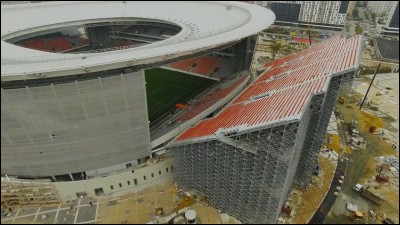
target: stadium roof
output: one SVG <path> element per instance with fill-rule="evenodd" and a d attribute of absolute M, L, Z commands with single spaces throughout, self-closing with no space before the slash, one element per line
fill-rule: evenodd
<path fill-rule="evenodd" d="M 307 49 L 291 55 L 269 62 L 265 65 L 266 71 L 260 76 L 247 88 L 229 105 L 215 117 L 201 121 L 196 125 L 186 131 L 179 136 L 175 141 L 199 140 L 203 139 L 214 138 L 222 132 L 226 133 L 243 131 L 252 128 L 270 125 L 286 121 L 299 121 L 313 95 L 326 92 L 331 78 L 336 75 L 348 71 L 354 70 L 358 67 L 361 55 L 362 43 L 362 36 L 358 36 L 348 39 L 338 36 L 336 36 L 323 42 L 314 45 Z"/>
<path fill-rule="evenodd" d="M 105 2 L 54 2 L 14 5 L 2 5 L 1 12 L 1 33 L 2 37 L 1 46 L 1 81 L 24 79 L 30 79 L 77 74 L 124 67 L 155 62 L 190 54 L 221 45 L 234 42 L 267 28 L 276 20 L 273 12 L 260 6 L 239 2 L 152 2 L 109 1 Z M 182 27 L 181 32 L 168 39 L 136 48 L 108 52 L 85 54 L 61 54 L 39 51 L 17 46 L 3 41 L 10 38 L 25 34 L 62 26 L 115 21 L 127 21 L 140 18 L 149 21 L 159 20 L 178 25 Z"/>

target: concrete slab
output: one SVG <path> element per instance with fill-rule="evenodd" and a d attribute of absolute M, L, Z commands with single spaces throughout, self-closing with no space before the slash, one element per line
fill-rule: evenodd
<path fill-rule="evenodd" d="M 64 209 L 66 210 L 60 210 L 56 223 L 57 224 L 72 224 L 74 222 L 76 210 Z"/>
<path fill-rule="evenodd" d="M 57 210 L 58 208 L 58 206 L 49 206 L 47 207 L 41 207 L 41 208 L 39 212 L 39 213 L 53 210 Z"/>
<path fill-rule="evenodd" d="M 80 205 L 84 205 L 89 204 L 89 203 L 91 200 L 93 204 L 94 202 L 94 200 L 89 198 L 81 198 L 81 200 Z"/>
<path fill-rule="evenodd" d="M 53 224 L 57 211 L 53 211 L 55 212 L 43 213 L 38 214 L 38 216 L 36 220 L 36 222 L 43 224 Z"/>
<path fill-rule="evenodd" d="M 77 219 L 76 223 L 81 223 L 83 222 L 95 220 L 96 210 L 96 205 L 92 205 L 94 206 L 84 206 L 79 208 L 78 216 Z"/>
<path fill-rule="evenodd" d="M 35 215 L 31 215 L 33 216 L 28 216 L 20 218 L 17 218 L 14 223 L 32 223 L 34 221 Z"/>
<path fill-rule="evenodd" d="M 37 212 L 38 207 L 24 207 L 22 208 L 21 208 L 19 213 L 18 216 L 28 215 L 29 214 L 33 214 Z"/>
<path fill-rule="evenodd" d="M 5 220 L 3 221 L 2 219 L 1 224 L 12 224 L 13 223 L 12 220 Z"/>

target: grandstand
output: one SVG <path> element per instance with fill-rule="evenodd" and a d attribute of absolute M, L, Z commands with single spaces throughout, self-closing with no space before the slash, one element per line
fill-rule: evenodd
<path fill-rule="evenodd" d="M 80 38 L 80 39 L 68 37 L 46 37 L 48 38 L 43 38 L 26 40 L 20 41 L 15 44 L 17 44 L 24 47 L 37 50 L 49 52 L 56 52 L 61 53 L 71 51 L 75 49 L 80 49 L 83 47 L 87 47 L 89 44 L 89 40 L 87 39 Z"/>
<path fill-rule="evenodd" d="M 173 159 L 175 179 L 181 187 L 195 189 L 207 195 L 209 200 L 222 210 L 233 215 L 246 223 L 275 223 L 292 183 L 296 183 L 303 186 L 307 185 L 317 164 L 317 157 L 340 86 L 348 87 L 359 65 L 361 54 L 362 37 L 358 36 L 348 39 L 336 36 L 302 51 L 265 64 L 265 71 L 230 104 L 213 117 L 201 121 L 178 136 L 167 148 Z"/>
<path fill-rule="evenodd" d="M 213 72 L 214 72 L 219 69 L 221 60 L 220 58 L 212 56 L 202 56 L 204 57 L 193 58 L 170 64 L 170 67 L 176 69 L 196 74 L 200 74 L 206 76 L 212 76 Z"/>
<path fill-rule="evenodd" d="M 47 42 L 51 47 L 55 49 L 56 52 L 63 52 L 72 49 L 74 47 L 69 40 L 65 37 L 57 37 L 59 38 L 54 38 L 47 41 Z"/>
<path fill-rule="evenodd" d="M 21 43 L 21 45 L 27 48 L 29 48 L 37 50 L 46 51 L 50 52 L 51 50 L 47 43 L 41 39 L 36 39 L 38 40 L 32 40 L 26 41 Z"/>
<path fill-rule="evenodd" d="M 215 103 L 227 96 L 230 93 L 234 90 L 241 84 L 245 81 L 248 75 L 247 73 L 242 73 L 235 77 L 231 77 L 231 80 L 227 82 L 224 82 L 216 88 L 207 93 L 198 99 L 191 108 L 182 114 L 176 119 L 179 121 L 186 121 L 191 119 L 211 106 Z"/>
<path fill-rule="evenodd" d="M 150 125 L 151 126 L 166 116 L 174 111 L 176 103 L 186 103 L 215 82 L 214 80 L 193 76 L 184 73 L 158 68 L 145 70 L 146 88 L 146 92 Z"/>
<path fill-rule="evenodd" d="M 221 84 L 207 93 L 205 94 L 196 101 L 195 102 L 190 109 L 186 111 L 173 121 L 186 121 L 191 119 L 195 116 L 199 114 L 225 97 L 229 94 L 245 81 L 248 75 L 247 73 L 242 73 L 237 76 L 231 77 L 229 81 L 221 82 Z"/>
<path fill-rule="evenodd" d="M 105 51 L 106 48 L 109 51 L 118 50 L 122 47 L 134 48 L 142 45 L 164 40 L 177 34 L 182 28 L 169 24 L 167 25 L 162 23 L 150 22 L 135 23 L 133 22 L 103 22 L 103 23 L 64 27 L 46 32 L 42 31 L 31 33 L 25 37 L 21 36 L 6 40 L 13 44 L 41 51 L 63 53 L 69 52 L 78 53 L 89 51 Z"/>

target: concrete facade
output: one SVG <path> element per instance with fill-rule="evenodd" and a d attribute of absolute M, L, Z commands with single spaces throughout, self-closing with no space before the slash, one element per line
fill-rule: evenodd
<path fill-rule="evenodd" d="M 17 175 L 23 177 L 44 177 L 90 171 L 120 164 L 135 163 L 139 159 L 150 155 L 150 138 L 148 122 L 144 72 L 138 72 L 60 84 L 46 83 L 40 85 L 1 90 L 1 130 L 2 156 L 1 171 L 2 175 Z"/>
<path fill-rule="evenodd" d="M 368 1 L 367 6 L 368 9 L 372 12 L 376 14 L 379 16 L 382 14 L 386 13 L 388 16 L 389 14 L 393 7 L 395 8 L 397 3 L 399 3 L 396 1 Z"/>
<path fill-rule="evenodd" d="M 26 186 L 32 185 L 35 183 L 42 187 L 45 186 L 49 186 L 54 187 L 58 195 L 58 199 L 62 202 L 68 201 L 76 199 L 83 193 L 90 197 L 96 198 L 102 196 L 106 196 L 115 194 L 119 195 L 140 190 L 148 186 L 153 184 L 159 180 L 171 178 L 172 166 L 171 159 L 166 159 L 147 166 L 139 167 L 121 172 L 102 177 L 102 176 L 86 180 L 63 182 L 52 182 L 49 180 L 31 180 L 7 178 L 8 179 L 2 177 L 2 185 L 6 183 L 9 187 L 16 183 L 16 190 L 22 183 Z M 33 195 L 32 198 L 37 197 Z"/>
<path fill-rule="evenodd" d="M 342 26 L 345 24 L 346 18 L 350 4 L 348 1 L 271 1 L 270 5 L 275 14 L 276 14 L 277 20 L 276 22 L 288 22 L 304 24 L 311 23 L 311 24 L 329 26 Z"/>

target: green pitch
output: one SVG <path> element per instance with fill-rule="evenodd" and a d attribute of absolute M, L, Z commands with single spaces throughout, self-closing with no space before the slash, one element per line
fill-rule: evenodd
<path fill-rule="evenodd" d="M 175 103 L 181 103 L 186 104 L 191 99 L 211 85 L 216 81 L 208 79 L 190 75 L 184 73 L 158 68 L 150 69 L 145 71 L 147 102 L 149 118 L 151 123 L 155 122 L 171 113 L 175 108 Z"/>

